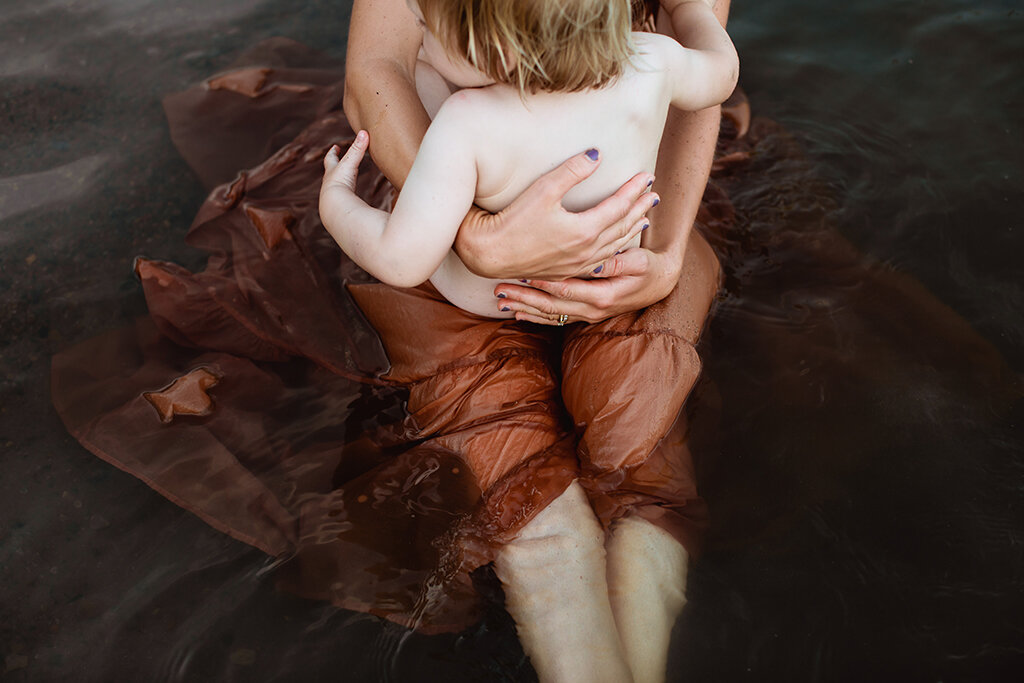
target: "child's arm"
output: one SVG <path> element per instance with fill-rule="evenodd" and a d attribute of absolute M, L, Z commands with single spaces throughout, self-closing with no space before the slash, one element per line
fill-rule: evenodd
<path fill-rule="evenodd" d="M 460 225 L 474 200 L 476 184 L 475 157 L 460 112 L 462 98 L 453 97 L 443 106 L 427 131 L 392 214 L 370 207 L 354 193 L 358 168 L 369 143 L 368 133 L 361 131 L 344 156 L 338 161 L 336 147 L 332 147 L 325 158 L 325 175 L 320 196 L 320 214 L 325 227 L 346 254 L 365 270 L 384 283 L 398 287 L 412 287 L 426 281 L 441 264 L 451 248 Z"/>
<path fill-rule="evenodd" d="M 671 0 L 662 2 L 662 9 L 670 14 L 672 26 L 678 41 L 663 41 L 667 47 L 667 68 L 673 83 L 672 105 L 680 109 L 696 111 L 719 104 L 727 99 L 737 84 L 739 67 L 737 54 L 730 38 L 712 10 L 713 0 Z"/>

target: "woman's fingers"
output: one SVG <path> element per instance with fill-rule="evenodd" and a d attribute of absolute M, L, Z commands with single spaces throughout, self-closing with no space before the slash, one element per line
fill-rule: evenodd
<path fill-rule="evenodd" d="M 615 252 L 601 260 L 590 264 L 578 273 L 578 277 L 590 278 L 607 277 L 612 277 L 620 274 L 622 260 L 615 257 L 628 251 L 632 246 L 631 244 L 637 236 L 641 234 L 650 227 L 649 219 L 644 215 L 640 220 L 635 223 L 629 233 L 611 246 L 615 247 Z"/>
<path fill-rule="evenodd" d="M 533 316 L 557 322 L 559 314 L 567 314 L 569 322 L 597 322 L 627 311 L 634 311 L 647 306 L 663 298 L 678 282 L 678 271 L 673 271 L 674 257 L 642 248 L 628 249 L 605 262 L 605 269 L 610 269 L 613 274 L 607 277 L 587 280 L 575 279 L 556 281 L 528 280 L 518 284 L 501 283 L 494 289 L 498 308 L 516 312 L 517 316 Z"/>
<path fill-rule="evenodd" d="M 612 278 L 624 274 L 626 270 L 627 260 L 632 256 L 630 248 L 617 253 L 611 257 L 595 265 L 589 271 L 589 278 Z"/>
<path fill-rule="evenodd" d="M 585 312 L 584 308 L 590 303 L 600 304 L 599 291 L 606 282 L 602 280 L 583 280 L 573 278 L 559 281 L 551 281 L 531 280 L 525 291 L 516 292 L 516 299 L 544 313 L 553 314 L 564 312 L 570 312 L 584 317 Z"/>
<path fill-rule="evenodd" d="M 595 239 L 599 243 L 609 243 L 629 232 L 630 228 L 642 218 L 652 206 L 656 205 L 660 200 L 657 194 L 650 191 L 656 178 L 650 173 L 642 172 L 635 175 L 618 189 L 615 193 L 590 209 L 577 214 L 579 220 L 590 221 L 597 225 L 605 226 Z"/>
<path fill-rule="evenodd" d="M 559 326 L 573 322 L 577 322 L 576 320 L 568 319 L 560 324 L 558 318 L 553 318 L 541 315 L 523 311 L 524 312 L 517 312 L 515 318 L 520 321 L 525 321 L 543 325 L 555 326 Z"/>
<path fill-rule="evenodd" d="M 638 218 L 640 214 L 633 215 L 632 220 L 628 220 L 637 202 L 646 194 L 653 184 L 654 176 L 649 173 L 642 172 L 636 174 L 613 194 L 591 208 L 578 214 L 581 220 L 589 220 L 599 225 L 609 226 L 605 231 L 624 221 L 629 225 Z"/>
<path fill-rule="evenodd" d="M 644 224 L 644 214 L 661 200 L 657 194 L 650 191 L 655 178 L 651 173 L 641 172 L 634 176 L 609 197 L 590 209 L 577 213 L 568 213 L 575 227 L 576 241 L 573 251 L 583 251 L 581 261 L 596 263 L 622 249 L 637 235 Z M 572 157 L 537 181 L 535 185 L 541 188 L 548 202 L 560 205 L 565 193 L 592 174 L 600 164 L 599 151 L 593 149 Z M 586 271 L 579 271 L 577 275 L 584 275 Z"/>
<path fill-rule="evenodd" d="M 565 193 L 594 172 L 601 162 L 598 150 L 588 150 L 572 157 L 536 180 L 505 208 L 496 214 L 472 212 L 462 224 L 456 236 L 455 248 L 465 264 L 476 274 L 492 278 L 513 278 L 525 275 L 555 279 L 586 275 L 602 262 L 625 248 L 643 226 L 642 218 L 659 198 L 649 191 L 655 177 L 645 172 L 635 175 L 611 196 L 592 208 L 579 213 L 566 210 L 562 203 Z"/>
<path fill-rule="evenodd" d="M 602 310 L 610 306 L 615 297 L 614 289 L 624 278 L 645 276 L 651 268 L 651 251 L 641 248 L 627 250 L 601 263 L 601 272 L 597 274 L 597 279 L 580 279 L 572 278 L 558 281 L 528 280 L 521 286 L 501 284 L 495 290 L 496 295 L 504 294 L 508 301 L 503 305 L 509 305 L 515 310 L 514 302 L 519 302 L 543 314 L 570 313 L 586 320 L 599 319 Z"/>
<path fill-rule="evenodd" d="M 553 170 L 543 176 L 537 184 L 549 199 L 559 203 L 567 192 L 592 174 L 600 164 L 600 155 L 598 149 L 590 149 L 568 159 Z"/>
<path fill-rule="evenodd" d="M 595 266 L 601 262 L 628 248 L 633 241 L 645 230 L 650 227 L 650 222 L 646 215 L 649 210 L 661 201 L 657 193 L 647 192 L 639 197 L 630 207 L 626 215 L 614 224 L 605 229 L 595 241 L 594 248 L 589 259 Z M 588 277 L 595 275 L 592 271 L 582 270 L 578 275 Z"/>
<path fill-rule="evenodd" d="M 543 282 L 544 286 L 550 288 L 552 292 L 528 286 L 508 285 L 500 285 L 497 289 L 506 296 L 499 299 L 496 306 L 499 310 L 512 310 L 518 319 L 545 324 L 557 324 L 559 316 L 564 315 L 568 316 L 568 322 L 595 321 L 595 310 L 587 303 L 572 300 L 558 294 L 568 294 L 571 282 L 583 282 L 575 280 L 554 282 Z"/>

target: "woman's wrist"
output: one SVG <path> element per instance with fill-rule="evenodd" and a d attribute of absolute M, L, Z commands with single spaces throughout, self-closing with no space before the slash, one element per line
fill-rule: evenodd
<path fill-rule="evenodd" d="M 682 270 L 682 260 L 672 252 L 662 252 L 652 251 L 650 257 L 650 270 L 646 277 L 648 281 L 643 289 L 644 298 L 649 300 L 642 306 L 648 306 L 666 297 L 678 283 Z"/>

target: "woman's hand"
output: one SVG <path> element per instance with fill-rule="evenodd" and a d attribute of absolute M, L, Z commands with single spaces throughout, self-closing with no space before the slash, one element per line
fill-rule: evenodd
<path fill-rule="evenodd" d="M 597 150 L 589 150 L 573 157 L 537 180 L 501 212 L 493 215 L 475 207 L 461 225 L 455 244 L 456 251 L 470 270 L 484 277 L 508 279 L 539 278 L 558 280 L 590 273 L 624 247 L 649 224 L 644 215 L 659 199 L 656 193 L 648 192 L 655 177 L 649 173 L 638 173 L 613 195 L 587 211 L 576 213 L 565 210 L 560 203 L 566 192 L 593 173 L 601 162 Z"/>
<path fill-rule="evenodd" d="M 547 325 L 556 325 L 575 322 L 598 322 L 618 314 L 646 307 L 666 297 L 678 281 L 681 267 L 678 257 L 635 247 L 606 260 L 600 272 L 592 280 L 572 279 L 558 281 L 528 280 L 523 285 L 503 284 L 496 287 L 496 309 L 508 308 L 515 312 L 516 319 Z M 569 317 L 560 323 L 560 315 Z"/>

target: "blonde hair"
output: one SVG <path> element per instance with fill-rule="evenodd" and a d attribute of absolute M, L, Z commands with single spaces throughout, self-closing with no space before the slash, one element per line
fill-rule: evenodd
<path fill-rule="evenodd" d="M 472 65 L 497 82 L 517 86 L 521 92 L 569 92 L 606 85 L 621 74 L 625 63 L 634 54 L 630 0 L 416 0 L 428 27 L 448 52 L 464 56 Z"/>

